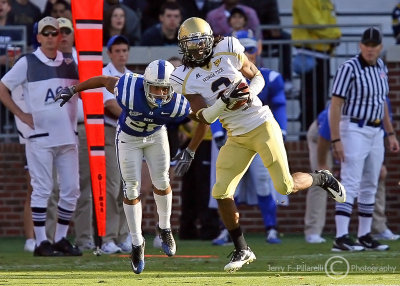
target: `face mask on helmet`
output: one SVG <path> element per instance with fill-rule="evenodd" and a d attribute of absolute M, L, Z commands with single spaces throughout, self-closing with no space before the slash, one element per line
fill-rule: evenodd
<path fill-rule="evenodd" d="M 183 22 L 178 32 L 178 36 L 179 46 L 184 57 L 190 61 L 197 63 L 203 62 L 206 58 L 210 56 L 212 52 L 213 42 L 214 38 L 213 37 L 211 28 L 207 22 L 200 18 L 192 17 Z"/>
<path fill-rule="evenodd" d="M 150 63 L 147 67 L 144 74 L 144 89 L 146 98 L 150 106 L 159 108 L 168 103 L 172 99 L 173 93 L 173 89 L 171 85 L 169 80 L 170 76 L 174 69 L 173 65 L 167 61 L 161 60 L 157 60 Z"/>

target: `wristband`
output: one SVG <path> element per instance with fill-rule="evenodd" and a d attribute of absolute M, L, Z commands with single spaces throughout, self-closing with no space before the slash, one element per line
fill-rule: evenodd
<path fill-rule="evenodd" d="M 332 140 L 331 139 L 331 144 L 333 144 L 342 140 L 339 138 L 338 139 Z"/>
<path fill-rule="evenodd" d="M 186 148 L 186 150 L 193 159 L 195 155 L 195 151 L 193 151 L 188 148 Z"/>
<path fill-rule="evenodd" d="M 391 132 L 387 133 L 387 136 L 395 136 L 395 133 L 394 132 Z"/>

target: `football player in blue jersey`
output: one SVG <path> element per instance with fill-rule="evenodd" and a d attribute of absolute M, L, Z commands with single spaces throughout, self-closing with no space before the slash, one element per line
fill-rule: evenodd
<path fill-rule="evenodd" d="M 169 79 L 174 68 L 172 64 L 164 60 L 155 60 L 146 67 L 144 75 L 132 73 L 127 73 L 120 78 L 111 76 L 96 76 L 74 86 L 64 88 L 56 95 L 56 100 L 62 99 L 61 106 L 75 94 L 88 89 L 104 87 L 115 95 L 118 102 L 123 109 L 118 121 L 116 140 L 116 151 L 119 167 L 123 182 L 124 198 L 124 208 L 132 240 L 131 264 L 133 271 L 137 274 L 141 273 L 145 267 L 144 256 L 145 242 L 141 231 L 142 215 L 142 209 L 140 195 L 142 158 L 145 158 L 148 165 L 151 179 L 154 189 L 154 198 L 156 203 L 159 221 L 156 227 L 162 241 L 162 249 L 169 256 L 173 256 L 176 251 L 176 245 L 172 234 L 170 221 L 172 201 L 172 193 L 168 174 L 170 163 L 169 145 L 165 123 L 182 120 L 191 114 L 191 109 L 188 101 L 180 94 L 174 93 Z M 198 146 L 207 128 L 205 124 L 201 124 L 198 131 L 186 150 L 184 161 L 191 161 Z"/>

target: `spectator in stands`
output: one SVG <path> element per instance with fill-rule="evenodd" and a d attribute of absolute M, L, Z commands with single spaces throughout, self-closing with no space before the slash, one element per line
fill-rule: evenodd
<path fill-rule="evenodd" d="M 57 0 L 52 6 L 50 16 L 54 17 L 55 18 L 66 18 L 72 20 L 72 13 L 70 5 L 64 0 Z"/>
<path fill-rule="evenodd" d="M 220 6 L 220 1 L 206 0 L 178 0 L 178 2 L 181 6 L 183 11 L 183 20 L 185 20 L 191 17 L 199 17 L 205 19 L 206 19 L 207 13 L 212 10 Z"/>
<path fill-rule="evenodd" d="M 142 33 L 148 29 L 149 28 L 159 23 L 159 16 L 162 5 L 167 2 L 175 2 L 177 1 L 163 0 L 153 0 L 151 1 L 145 0 L 146 4 L 141 6 L 143 10 L 142 9 L 141 20 L 141 25 Z"/>
<path fill-rule="evenodd" d="M 117 0 L 104 0 L 104 27 L 105 33 L 103 37 L 103 44 L 105 45 L 111 37 L 115 35 L 120 34 L 124 35 L 129 40 L 130 46 L 136 45 L 140 42 L 141 34 L 141 29 L 140 16 L 139 14 Z M 124 24 L 121 25 L 121 14 L 123 13 L 118 13 L 118 16 L 114 14 L 113 10 L 117 7 L 123 9 L 124 13 Z M 117 18 L 115 21 L 119 22 L 118 27 L 111 27 L 112 15 Z"/>
<path fill-rule="evenodd" d="M 109 40 L 114 36 L 118 35 L 122 35 L 129 39 L 129 45 L 134 45 L 135 41 L 134 37 L 127 32 L 128 28 L 128 23 L 125 15 L 125 11 L 119 4 L 108 7 L 110 8 L 105 11 L 104 21 L 103 38 L 103 45 L 106 46 Z"/>
<path fill-rule="evenodd" d="M 230 14 L 228 18 L 228 23 L 229 25 L 232 29 L 232 33 L 231 33 L 227 35 L 231 35 L 236 36 L 236 32 L 243 30 L 246 30 L 247 22 L 248 24 L 248 19 L 246 14 L 243 9 L 242 9 L 238 7 L 234 7 L 230 12 Z M 262 48 L 262 44 L 261 39 L 257 38 L 257 54 L 258 56 L 261 52 Z M 252 34 L 251 38 L 254 38 L 254 31 L 250 30 Z"/>
<path fill-rule="evenodd" d="M 141 45 L 144 46 L 159 46 L 174 45 L 178 45 L 178 41 L 177 36 L 179 27 L 182 19 L 182 15 L 181 8 L 178 3 L 172 2 L 166 2 L 160 9 L 159 19 L 159 23 L 152 26 L 145 31 L 142 36 Z"/>
<path fill-rule="evenodd" d="M 228 20 L 230 13 L 233 8 L 237 7 L 243 10 L 247 16 L 248 21 L 245 29 L 250 29 L 254 31 L 257 39 L 261 39 L 260 24 L 259 19 L 255 10 L 245 5 L 238 4 L 239 0 L 223 0 L 223 4 L 217 8 L 212 10 L 207 14 L 206 19 L 210 25 L 215 35 L 228 35 L 232 33 L 232 28 L 228 25 Z"/>
<path fill-rule="evenodd" d="M 262 55 L 266 57 L 277 56 L 280 58 L 279 69 L 285 81 L 285 91 L 286 95 L 291 92 L 293 87 L 292 80 L 292 72 L 291 61 L 292 57 L 291 46 L 290 44 L 267 44 L 263 46 Z M 280 25 L 279 9 L 277 0 L 241 0 L 241 2 L 253 8 L 257 13 L 261 25 Z M 264 29 L 261 31 L 263 40 L 291 40 L 291 35 L 283 29 L 276 28 L 274 29 Z"/>
<path fill-rule="evenodd" d="M 0 45 L 0 76 L 4 75 L 7 69 L 10 65 L 11 60 L 7 54 L 7 47 L 9 42 L 15 39 L 13 31 L 0 30 L 0 40 L 1 44 Z M 11 12 L 10 0 L 0 0 L 0 28 L 9 25 L 13 25 L 14 21 Z"/>
<path fill-rule="evenodd" d="M 33 27 L 34 23 L 40 20 L 41 16 L 41 12 L 39 8 L 28 0 L 16 0 L 12 2 L 12 9 L 14 17 L 14 25 L 25 25 L 27 29 L 27 44 L 29 47 L 32 43 L 32 39 L 29 35 L 33 35 Z"/>
<path fill-rule="evenodd" d="M 300 94 L 302 116 L 303 120 L 302 129 L 306 131 L 318 114 L 325 108 L 326 102 L 329 96 L 330 68 L 330 58 L 338 42 L 333 43 L 329 42 L 327 43 L 295 44 L 298 53 L 305 56 L 313 63 L 308 70 L 304 70 L 301 74 L 301 96 Z M 293 25 L 332 25 L 336 24 L 335 7 L 331 0 L 293 0 L 292 4 L 293 14 Z M 307 40 L 339 40 L 341 36 L 341 30 L 337 27 L 319 28 L 317 27 L 312 29 L 308 28 L 294 28 L 292 34 L 292 39 L 296 41 Z M 300 64 L 301 68 L 304 68 L 305 64 Z"/>
<path fill-rule="evenodd" d="M 400 0 L 399 2 L 394 8 L 392 12 L 392 23 L 393 35 L 396 41 L 396 44 L 400 44 Z"/>

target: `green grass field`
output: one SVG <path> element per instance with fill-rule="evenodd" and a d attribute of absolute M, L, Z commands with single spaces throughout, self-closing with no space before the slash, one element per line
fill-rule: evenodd
<path fill-rule="evenodd" d="M 134 274 L 130 268 L 128 255 L 110 255 L 94 256 L 89 250 L 81 257 L 35 257 L 31 254 L 23 251 L 24 240 L 20 238 L 6 238 L 0 239 L 0 285 L 161 285 L 326 285 L 400 285 L 400 241 L 394 241 L 388 242 L 391 248 L 388 252 L 340 253 L 331 253 L 332 237 L 325 244 L 313 245 L 304 243 L 303 236 L 284 236 L 280 245 L 270 245 L 264 242 L 264 235 L 258 234 L 247 235 L 248 242 L 257 256 L 257 260 L 235 273 L 224 273 L 223 268 L 228 261 L 227 255 L 231 252 L 232 246 L 217 247 L 206 241 L 177 241 L 177 257 L 170 258 L 163 255 L 160 250 L 152 248 L 152 236 L 147 236 L 146 261 L 145 271 L 139 275 Z"/>

